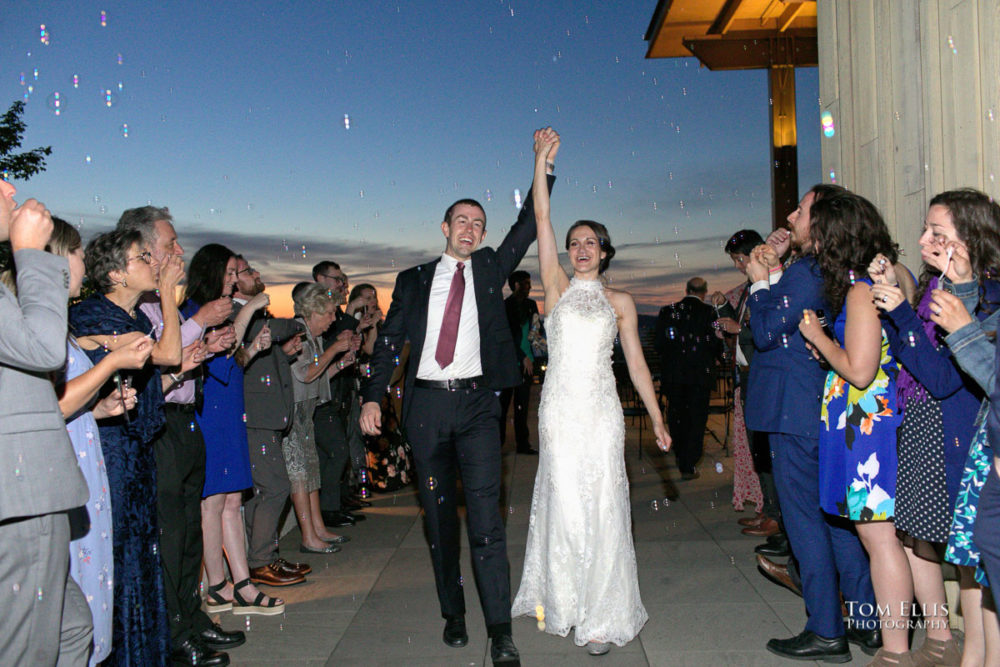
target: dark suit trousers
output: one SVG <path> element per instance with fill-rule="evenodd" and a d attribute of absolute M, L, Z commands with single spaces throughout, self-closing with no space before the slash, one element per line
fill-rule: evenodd
<path fill-rule="evenodd" d="M 164 589 L 173 647 L 177 647 L 193 634 L 212 626 L 211 622 L 202 610 L 199 589 L 203 548 L 201 524 L 201 501 L 205 478 L 205 445 L 195 417 L 194 406 L 166 403 L 165 408 L 166 426 L 153 444 L 157 470 L 157 512 L 160 531 L 160 553 L 164 582 Z"/>
<path fill-rule="evenodd" d="M 698 461 L 702 456 L 711 390 L 711 385 L 702 383 L 696 384 L 666 383 L 662 390 L 668 402 L 668 423 L 678 466 L 682 473 L 693 472 Z"/>
<path fill-rule="evenodd" d="M 479 594 L 487 627 L 506 625 L 509 633 L 511 601 L 505 530 L 500 510 L 501 458 L 498 431 L 500 407 L 494 392 L 483 388 L 451 391 L 414 387 L 406 421 L 406 431 L 413 451 L 419 495 L 425 514 L 425 525 L 430 547 L 442 616 L 464 615 L 465 605 L 459 559 L 460 548 L 457 489 L 457 476 L 461 474 L 467 511 L 470 551 Z"/>
<path fill-rule="evenodd" d="M 507 421 L 511 399 L 513 397 L 514 411 L 515 444 L 519 448 L 529 447 L 528 408 L 532 381 L 529 377 L 520 385 L 502 390 L 500 397 L 501 410 L 500 433 L 501 446 L 505 441 Z"/>
<path fill-rule="evenodd" d="M 6 665 L 57 665 L 85 665 L 92 652 L 93 630 L 91 612 L 78 585 L 69 575 L 70 524 L 65 512 L 0 521 L 0 584 L 3 588 L 3 611 L 0 615 L 0 662 Z"/>
<path fill-rule="evenodd" d="M 345 419 L 335 408 L 331 402 L 317 406 L 314 416 L 315 441 L 320 464 L 320 506 L 322 511 L 333 512 L 341 510 L 341 482 L 349 457 L 349 448 Z"/>
<path fill-rule="evenodd" d="M 873 628 L 874 615 L 862 615 L 861 610 L 873 610 L 875 602 L 867 556 L 850 522 L 827 515 L 821 510 L 819 496 L 818 455 L 819 443 L 817 438 L 771 433 L 770 438 L 774 474 L 786 533 L 797 561 L 808 618 L 805 629 L 827 638 L 844 636 L 844 629 L 838 592 L 842 592 L 853 622 L 860 628 Z"/>
<path fill-rule="evenodd" d="M 249 546 L 247 556 L 249 568 L 255 568 L 270 564 L 278 558 L 277 540 L 280 517 L 290 494 L 290 485 L 281 446 L 283 431 L 247 427 L 247 431 L 253 482 L 253 495 L 244 505 L 244 518 Z"/>

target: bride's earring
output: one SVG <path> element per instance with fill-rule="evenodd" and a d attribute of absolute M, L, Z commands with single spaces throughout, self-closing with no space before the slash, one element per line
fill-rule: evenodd
<path fill-rule="evenodd" d="M 127 287 L 127 279 L 122 279 L 121 283 L 122 287 Z"/>

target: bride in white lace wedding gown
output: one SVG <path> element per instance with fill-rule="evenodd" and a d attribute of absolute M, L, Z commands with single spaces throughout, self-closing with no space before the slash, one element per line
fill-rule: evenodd
<path fill-rule="evenodd" d="M 545 288 L 549 358 L 539 411 L 539 459 L 531 508 L 526 554 L 520 587 L 512 607 L 512 616 L 531 615 L 544 621 L 544 631 L 564 637 L 575 627 L 574 641 L 578 646 L 588 645 L 592 654 L 606 653 L 612 643 L 621 646 L 634 639 L 648 618 L 640 598 L 632 536 L 628 484 L 624 461 L 624 420 L 611 366 L 612 345 L 617 334 L 621 338 L 632 379 L 650 414 L 659 446 L 665 451 L 670 445 L 639 343 L 634 303 L 628 293 L 607 289 L 599 278 L 614 252 L 604 226 L 593 222 L 575 223 L 566 239 L 575 274 L 571 282 L 559 266 L 545 183 L 545 158 L 557 149 L 560 139 L 550 128 L 535 133 L 536 170 L 533 196 L 538 227 L 539 259 Z"/>

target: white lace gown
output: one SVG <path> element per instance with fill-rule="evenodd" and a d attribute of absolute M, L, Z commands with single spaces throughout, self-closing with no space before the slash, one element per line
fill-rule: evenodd
<path fill-rule="evenodd" d="M 589 642 L 605 642 L 623 646 L 637 635 L 649 616 L 641 603 L 632 535 L 628 483 L 624 463 L 624 420 L 611 366 L 612 345 L 617 333 L 616 314 L 605 296 L 602 282 L 573 279 L 545 322 L 550 355 L 539 410 L 539 460 L 532 501 L 524 566 L 520 587 L 512 606 L 512 616 L 536 616 L 539 606 L 544 614 L 544 630 L 563 637 L 575 626 L 574 642 L 581 647 Z"/>

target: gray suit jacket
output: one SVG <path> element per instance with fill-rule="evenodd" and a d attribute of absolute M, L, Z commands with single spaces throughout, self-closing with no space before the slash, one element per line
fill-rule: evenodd
<path fill-rule="evenodd" d="M 272 347 L 255 356 L 244 370 L 244 391 L 246 422 L 247 427 L 252 428 L 282 431 L 291 424 L 294 401 L 290 361 L 279 345 L 301 330 L 300 324 L 293 319 L 271 318 L 269 322 L 273 342 Z M 258 310 L 248 327 L 244 340 L 249 343 L 262 329 L 266 318 Z"/>
<path fill-rule="evenodd" d="M 75 456 L 49 375 L 52 371 L 61 371 L 66 360 L 67 340 L 68 263 L 65 258 L 36 250 L 24 249 L 15 253 L 18 293 L 17 297 L 0 283 L 0 521 L 63 511 L 86 504 L 89 493 Z"/>

